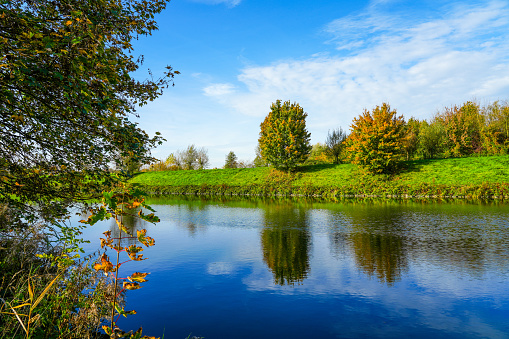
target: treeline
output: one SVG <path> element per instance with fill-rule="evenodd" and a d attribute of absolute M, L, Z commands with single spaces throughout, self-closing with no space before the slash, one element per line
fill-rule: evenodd
<path fill-rule="evenodd" d="M 485 106 L 481 106 L 477 103 L 469 101 L 460 106 L 454 106 L 437 113 L 430 120 L 421 120 L 411 117 L 407 122 L 401 115 L 397 116 L 396 110 L 391 110 L 389 105 L 384 103 L 371 111 L 365 110 L 361 115 L 354 119 L 348 134 L 340 128 L 329 131 L 325 144 L 318 143 L 314 145 L 305 164 L 312 164 L 328 162 L 340 163 L 345 162 L 351 162 L 366 168 L 373 173 L 390 173 L 395 171 L 402 160 L 412 160 L 475 156 L 500 155 L 509 153 L 509 104 L 497 101 Z"/>
<path fill-rule="evenodd" d="M 309 145 L 310 133 L 306 131 L 305 122 L 306 114 L 298 104 L 278 101 L 271 106 L 271 111 L 261 125 L 260 136 L 253 161 L 239 161 L 233 150 L 226 155 L 223 168 L 245 168 L 269 166 L 288 171 L 294 170 L 297 165 L 310 165 L 322 163 L 338 163 L 350 162 L 361 166 L 373 173 L 393 173 L 397 170 L 401 161 L 472 156 L 500 155 L 509 153 L 509 103 L 499 101 L 483 106 L 473 101 L 469 101 L 460 106 L 447 107 L 434 115 L 431 119 L 423 120 L 411 118 L 407 121 L 386 103 L 364 112 L 354 119 L 348 132 L 340 127 L 330 130 L 324 143 Z M 153 164 L 144 170 L 151 171 L 205 169 L 209 164 L 207 150 L 190 145 L 187 149 L 170 154 L 167 159 Z"/>
<path fill-rule="evenodd" d="M 405 125 L 405 136 L 403 142 L 403 148 L 407 160 L 414 159 L 425 159 L 459 157 L 473 155 L 494 155 L 507 154 L 509 150 L 509 104 L 497 101 L 492 104 L 482 107 L 477 103 L 469 101 L 460 106 L 446 108 L 441 112 L 437 113 L 430 121 L 411 118 Z"/>
<path fill-rule="evenodd" d="M 156 162 L 152 164 L 147 168 L 145 168 L 145 171 L 156 171 L 179 170 L 185 170 L 204 169 L 208 167 L 209 163 L 208 150 L 203 147 L 196 147 L 193 143 L 184 150 L 178 150 L 175 152 L 170 154 L 164 161 L 162 160 Z"/>

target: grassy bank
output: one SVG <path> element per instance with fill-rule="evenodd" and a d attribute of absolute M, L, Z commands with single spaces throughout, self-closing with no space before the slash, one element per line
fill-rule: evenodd
<path fill-rule="evenodd" d="M 267 196 L 280 195 L 287 196 L 294 195 L 332 197 L 347 196 L 418 197 L 436 197 L 509 198 L 509 156 L 492 156 L 490 157 L 477 157 L 410 161 L 403 164 L 400 172 L 392 176 L 372 175 L 352 164 L 333 165 L 329 164 L 304 166 L 294 173 L 286 173 L 275 171 L 269 168 L 231 169 L 224 169 L 189 171 L 144 172 L 130 180 L 144 187 L 151 194 L 198 194 L 221 195 L 263 195 Z"/>

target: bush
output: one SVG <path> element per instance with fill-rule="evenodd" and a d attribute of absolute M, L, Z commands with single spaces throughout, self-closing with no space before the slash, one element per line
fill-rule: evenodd
<path fill-rule="evenodd" d="M 402 116 L 396 117 L 396 110 L 391 110 L 389 104 L 383 103 L 381 107 L 377 106 L 372 112 L 365 110 L 363 114 L 353 120 L 351 127 L 351 133 L 349 137 L 349 144 L 347 150 L 353 163 L 357 164 L 365 168 L 372 173 L 386 174 L 393 172 L 396 168 L 402 157 L 402 141 L 404 134 L 404 130 L 405 122 Z"/>

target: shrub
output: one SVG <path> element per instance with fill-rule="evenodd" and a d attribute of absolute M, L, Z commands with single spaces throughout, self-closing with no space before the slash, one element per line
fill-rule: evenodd
<path fill-rule="evenodd" d="M 363 114 L 353 120 L 351 127 L 351 133 L 349 137 L 349 144 L 347 150 L 353 163 L 357 164 L 365 168 L 372 173 L 390 173 L 394 171 L 401 159 L 402 151 L 402 141 L 404 134 L 404 129 L 405 123 L 402 116 L 396 116 L 396 110 L 391 110 L 389 104 L 383 103 L 381 107 L 377 106 L 372 112 L 365 110 Z"/>

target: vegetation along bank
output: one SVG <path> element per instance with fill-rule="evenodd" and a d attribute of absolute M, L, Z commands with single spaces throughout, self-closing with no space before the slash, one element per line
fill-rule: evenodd
<path fill-rule="evenodd" d="M 268 167 L 180 171 L 156 171 L 140 173 L 130 180 L 137 184 L 152 195 L 178 194 L 217 195 L 303 196 L 336 197 L 361 197 L 365 196 L 415 198 L 466 198 L 505 199 L 509 198 L 509 154 L 500 156 L 455 158 L 441 159 L 426 159 L 402 162 L 400 171 L 393 175 L 381 174 L 375 175 L 353 164 L 321 164 L 301 166 L 293 172 L 278 171 Z"/>

